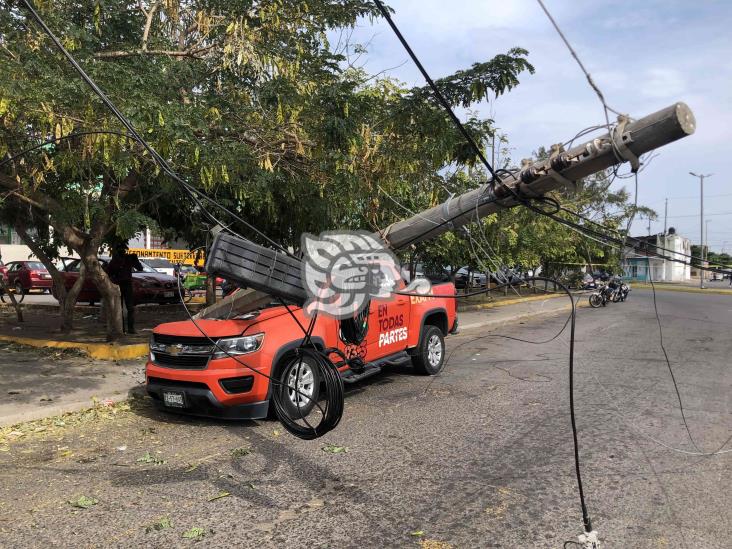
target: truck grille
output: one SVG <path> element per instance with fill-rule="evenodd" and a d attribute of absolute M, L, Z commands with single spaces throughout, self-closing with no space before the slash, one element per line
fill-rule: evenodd
<path fill-rule="evenodd" d="M 154 334 L 151 349 L 153 357 L 153 362 L 161 366 L 177 369 L 206 369 L 214 345 L 206 337 L 187 337 L 159 334 Z"/>
<path fill-rule="evenodd" d="M 210 355 L 169 355 L 164 353 L 156 352 L 154 354 L 154 362 L 162 366 L 180 369 L 205 369 Z"/>

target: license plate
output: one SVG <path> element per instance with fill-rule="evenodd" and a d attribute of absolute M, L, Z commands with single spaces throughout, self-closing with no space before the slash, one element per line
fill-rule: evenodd
<path fill-rule="evenodd" d="M 186 406 L 185 401 L 185 394 L 180 391 L 163 391 L 163 401 L 166 406 L 179 408 L 183 408 Z"/>
<path fill-rule="evenodd" d="M 40 278 L 45 279 L 50 279 L 52 278 L 50 274 L 44 274 L 40 276 L 42 277 Z"/>
<path fill-rule="evenodd" d="M 170 291 L 171 292 L 165 292 L 163 293 L 163 297 L 167 298 L 171 298 L 174 297 L 174 292 Z"/>

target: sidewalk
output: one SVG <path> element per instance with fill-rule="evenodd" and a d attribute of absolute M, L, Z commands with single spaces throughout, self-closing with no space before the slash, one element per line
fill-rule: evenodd
<path fill-rule="evenodd" d="M 566 295 L 553 295 L 549 296 L 532 296 L 520 299 L 507 300 L 503 303 L 499 301 L 495 305 L 486 304 L 482 308 L 466 311 L 459 310 L 459 324 L 460 330 L 467 330 L 477 328 L 488 329 L 534 317 L 564 313 L 568 314 L 571 309 L 571 305 Z M 589 306 L 588 300 L 575 295 L 575 301 L 578 307 Z"/>
<path fill-rule="evenodd" d="M 0 343 L 0 427 L 81 410 L 93 406 L 95 400 L 102 402 L 116 402 L 126 400 L 130 390 L 144 382 L 144 362 L 139 360 L 120 362 L 94 360 L 75 351 L 50 349 L 34 349 L 10 343 Z"/>
<path fill-rule="evenodd" d="M 95 401 L 106 402 L 119 402 L 127 399 L 130 391 L 140 391 L 144 378 L 144 360 L 140 359 L 118 362 L 95 360 L 74 350 L 34 349 L 11 343 L 0 342 L 0 395 L 0 427 L 13 425 L 23 422 L 59 415 L 92 407 Z M 556 314 L 568 314 L 571 307 L 567 298 L 561 299 L 532 296 L 522 302 L 507 299 L 505 304 L 484 309 L 459 313 L 460 330 L 494 328 L 538 316 Z M 587 304 L 587 299 L 578 302 L 579 307 Z"/>
<path fill-rule="evenodd" d="M 652 286 L 649 282 L 643 282 L 631 283 L 633 288 L 644 289 L 652 289 L 654 286 L 657 291 L 671 291 L 695 293 L 703 293 L 721 295 L 732 295 L 732 288 L 727 281 L 709 281 L 705 282 L 705 289 L 700 289 L 698 280 L 690 282 L 689 281 L 681 282 L 654 282 Z"/>
<path fill-rule="evenodd" d="M 136 328 L 138 333 L 134 335 L 126 335 L 114 344 L 108 343 L 98 307 L 80 307 L 75 311 L 74 330 L 69 333 L 61 333 L 58 328 L 60 324 L 57 306 L 43 305 L 23 306 L 24 322 L 19 323 L 13 308 L 8 306 L 0 307 L 0 342 L 15 343 L 32 347 L 82 350 L 93 358 L 103 360 L 127 360 L 144 357 L 148 350 L 148 339 L 153 328 L 160 323 L 186 319 L 187 316 L 181 304 L 171 305 L 136 306 Z"/>

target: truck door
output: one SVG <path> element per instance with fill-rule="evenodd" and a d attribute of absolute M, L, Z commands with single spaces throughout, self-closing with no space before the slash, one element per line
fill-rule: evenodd
<path fill-rule="evenodd" d="M 367 361 L 372 361 L 376 359 L 396 353 L 405 349 L 407 345 L 409 323 L 410 305 L 409 296 L 393 295 L 389 300 L 372 300 L 369 318 L 369 330 L 367 336 Z"/>

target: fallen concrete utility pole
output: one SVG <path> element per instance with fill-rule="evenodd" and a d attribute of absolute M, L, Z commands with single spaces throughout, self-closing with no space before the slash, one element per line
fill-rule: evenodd
<path fill-rule="evenodd" d="M 616 127 L 609 133 L 566 151 L 554 146 L 549 159 L 525 166 L 515 175 L 506 175 L 493 191 L 488 183 L 405 220 L 394 223 L 381 232 L 380 237 L 393 249 L 400 249 L 435 237 L 504 208 L 519 204 L 510 189 L 524 198 L 541 196 L 548 192 L 561 187 L 625 161 L 636 162 L 639 156 L 694 133 L 696 124 L 692 111 L 685 103 L 677 103 L 664 109 L 633 122 L 621 119 Z"/>
<path fill-rule="evenodd" d="M 377 235 L 392 249 L 397 250 L 433 238 L 502 209 L 519 205 L 515 195 L 525 198 L 538 197 L 563 186 L 571 186 L 580 179 L 627 161 L 637 170 L 639 156 L 694 133 L 696 125 L 693 113 L 687 105 L 680 102 L 635 121 L 620 117 L 617 125 L 608 133 L 565 151 L 559 146 L 554 146 L 548 159 L 534 163 L 529 163 L 513 175 L 507 174 L 494 188 L 489 184 L 452 198 L 441 204 L 405 220 L 393 224 Z M 240 314 L 262 306 L 273 299 L 267 294 L 250 289 L 238 292 L 203 310 L 196 316 L 206 318 Z"/>

